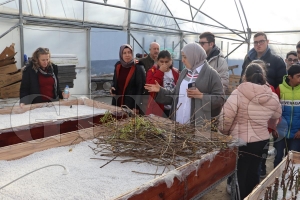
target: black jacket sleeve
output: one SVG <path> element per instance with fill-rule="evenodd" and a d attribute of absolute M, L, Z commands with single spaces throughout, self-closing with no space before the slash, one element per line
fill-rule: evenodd
<path fill-rule="evenodd" d="M 284 75 L 288 74 L 287 73 L 286 67 L 285 63 L 281 57 L 277 57 L 276 65 L 277 63 L 276 72 L 277 72 L 276 75 L 276 83 L 273 84 L 275 90 L 278 86 L 278 85 L 282 83 Z M 272 85 L 271 82 L 270 84 Z"/>
<path fill-rule="evenodd" d="M 145 90 L 144 87 L 146 80 L 146 73 L 144 67 L 145 66 L 138 64 L 140 65 L 136 65 L 136 72 L 135 76 L 136 83 L 134 84 L 138 87 L 135 89 L 137 89 L 135 101 L 136 101 L 136 105 L 140 106 L 142 102 L 141 103 L 142 98 L 142 94 L 143 96 Z"/>
<path fill-rule="evenodd" d="M 242 70 L 241 75 L 240 82 L 241 84 L 243 80 L 243 76 L 245 72 L 246 68 L 250 62 L 249 61 L 248 55 L 246 55 L 244 59 L 243 65 L 242 66 Z"/>
<path fill-rule="evenodd" d="M 117 84 L 116 69 L 117 67 L 116 66 L 121 62 L 118 61 L 115 65 L 114 73 L 113 78 L 112 87 L 116 88 L 115 89 L 115 94 L 116 92 L 118 88 L 117 89 Z M 117 97 L 112 97 L 112 105 L 117 105 Z"/>
<path fill-rule="evenodd" d="M 52 64 L 54 73 L 56 77 L 57 81 L 57 89 L 56 87 L 57 94 L 56 95 L 60 98 L 58 99 L 63 99 L 62 93 L 61 89 L 59 85 L 58 72 L 58 66 L 54 64 Z"/>

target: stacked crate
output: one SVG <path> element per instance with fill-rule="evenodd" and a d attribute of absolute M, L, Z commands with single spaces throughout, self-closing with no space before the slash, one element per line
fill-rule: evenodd
<path fill-rule="evenodd" d="M 230 72 L 231 70 L 231 73 L 233 74 L 229 75 L 229 83 L 228 90 L 226 92 L 227 95 L 229 95 L 233 92 L 232 91 L 236 89 L 240 83 L 240 80 L 241 76 L 237 75 L 235 75 L 233 69 L 238 68 L 238 65 L 233 65 L 235 66 L 229 66 L 228 68 Z"/>
<path fill-rule="evenodd" d="M 73 88 L 74 86 L 74 79 L 76 79 L 76 66 L 78 63 L 78 59 L 76 55 L 70 54 L 52 54 L 51 57 L 51 62 L 52 62 L 58 66 L 58 73 L 59 85 L 60 89 L 64 89 L 67 84 L 70 87 L 68 88 Z"/>
<path fill-rule="evenodd" d="M 5 48 L 0 55 L 0 98 L 4 99 L 9 98 L 19 97 L 20 86 L 22 77 L 22 73 L 20 69 L 17 69 L 16 62 L 14 57 L 16 54 L 14 47 L 14 43 L 8 47 Z"/>

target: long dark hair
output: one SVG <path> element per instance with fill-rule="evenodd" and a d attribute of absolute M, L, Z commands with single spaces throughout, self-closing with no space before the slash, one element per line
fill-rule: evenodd
<path fill-rule="evenodd" d="M 262 66 L 256 63 L 252 63 L 248 65 L 245 72 L 245 79 L 248 83 L 249 82 L 257 84 L 262 85 L 266 84 L 266 76 L 265 71 Z"/>

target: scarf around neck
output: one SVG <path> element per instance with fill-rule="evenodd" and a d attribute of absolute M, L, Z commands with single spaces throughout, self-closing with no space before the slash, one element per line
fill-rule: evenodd
<path fill-rule="evenodd" d="M 43 76 L 50 77 L 52 76 L 54 80 L 54 92 L 56 99 L 57 97 L 57 79 L 54 73 L 53 67 L 50 63 L 50 65 L 46 67 L 46 71 L 42 70 L 39 66 L 38 70 Z"/>

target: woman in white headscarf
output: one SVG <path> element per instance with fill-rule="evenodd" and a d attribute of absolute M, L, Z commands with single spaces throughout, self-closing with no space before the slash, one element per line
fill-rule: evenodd
<path fill-rule="evenodd" d="M 196 125 L 202 125 L 212 118 L 218 116 L 221 110 L 224 100 L 223 88 L 220 77 L 216 71 L 211 67 L 210 67 L 206 61 L 206 51 L 198 44 L 192 43 L 187 45 L 181 50 L 182 57 L 182 61 L 186 67 L 181 73 L 177 83 L 175 89 L 171 91 L 161 87 L 158 83 L 154 84 L 146 84 L 145 87 L 149 92 L 159 92 L 155 100 L 160 103 L 169 105 L 172 104 L 171 113 L 176 111 L 175 115 L 173 115 L 173 119 L 182 124 L 191 123 Z M 189 85 L 194 87 L 188 88 Z"/>

